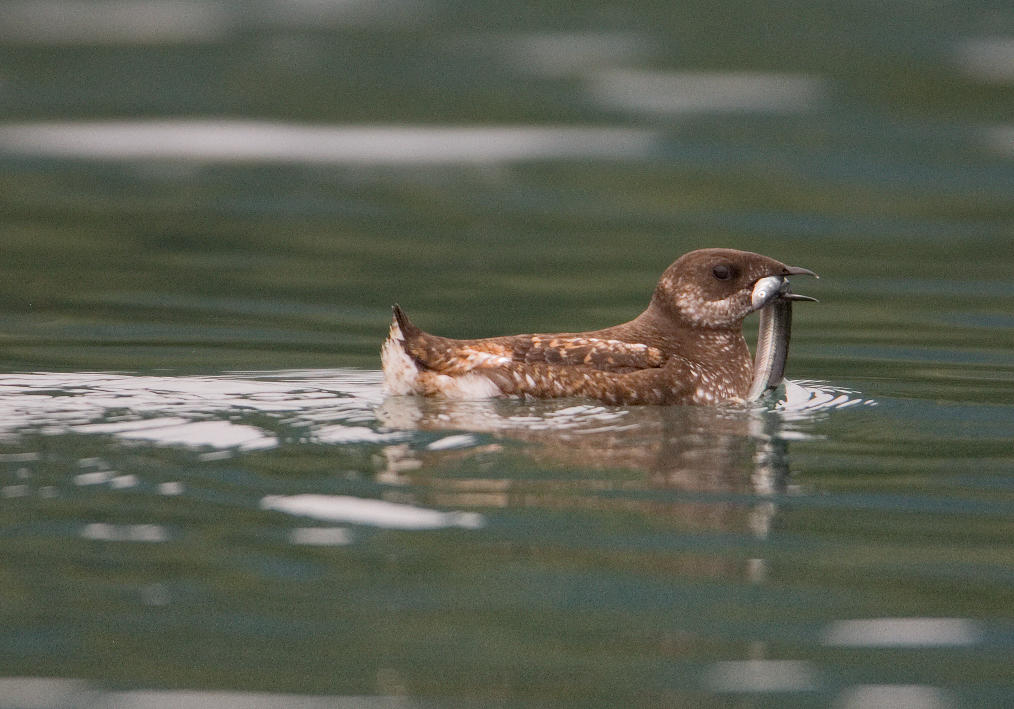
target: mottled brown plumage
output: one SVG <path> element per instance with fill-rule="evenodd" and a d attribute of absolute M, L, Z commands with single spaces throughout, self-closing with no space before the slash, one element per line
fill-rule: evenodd
<path fill-rule="evenodd" d="M 742 399 L 750 388 L 752 360 L 742 334 L 742 320 L 755 309 L 750 299 L 755 282 L 764 277 L 811 273 L 755 253 L 726 249 L 704 249 L 688 253 L 672 264 L 662 275 L 646 310 L 629 322 L 591 332 L 518 335 L 466 340 L 445 338 L 421 331 L 396 305 L 390 334 L 382 350 L 386 391 L 395 394 L 445 395 L 460 398 L 499 396 L 557 397 L 587 396 L 612 404 L 714 403 Z"/>

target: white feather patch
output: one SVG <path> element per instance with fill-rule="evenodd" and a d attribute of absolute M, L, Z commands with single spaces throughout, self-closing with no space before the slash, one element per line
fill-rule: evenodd
<path fill-rule="evenodd" d="M 416 386 L 419 370 L 415 362 L 406 352 L 404 348 L 404 337 L 396 321 L 393 321 L 388 337 L 381 349 L 382 367 L 384 376 L 383 387 L 385 393 L 395 395 L 405 395 L 417 392 Z"/>
<path fill-rule="evenodd" d="M 483 375 L 471 372 L 458 376 L 443 375 L 427 371 L 425 384 L 420 381 L 420 370 L 414 359 L 407 354 L 404 347 L 404 336 L 396 320 L 392 322 L 389 334 L 382 347 L 381 354 L 383 374 L 383 390 L 388 395 L 402 395 L 431 393 L 434 386 L 442 395 L 456 399 L 482 399 L 503 396 L 503 393 L 495 383 Z M 489 353 L 473 351 L 468 354 L 469 361 L 478 364 L 498 364 L 509 361 L 507 358 Z"/>
<path fill-rule="evenodd" d="M 438 375 L 437 380 L 437 387 L 444 396 L 456 399 L 482 399 L 503 396 L 503 392 L 492 380 L 480 374 L 471 372 L 458 376 Z"/>
<path fill-rule="evenodd" d="M 463 349 L 462 352 L 465 356 L 466 361 L 474 368 L 479 367 L 491 367 L 507 365 L 511 363 L 511 359 L 502 355 L 487 352 L 468 349 Z"/>

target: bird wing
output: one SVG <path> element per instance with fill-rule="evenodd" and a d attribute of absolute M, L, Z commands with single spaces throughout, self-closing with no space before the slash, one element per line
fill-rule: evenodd
<path fill-rule="evenodd" d="M 412 324 L 402 310 L 396 306 L 391 338 L 399 339 L 406 353 L 425 369 L 434 374 L 458 376 L 474 372 L 488 378 L 506 395 L 543 397 L 587 396 L 615 404 L 668 404 L 688 401 L 695 374 L 690 363 L 679 356 L 666 356 L 660 349 L 641 343 L 634 343 L 586 334 L 526 335 L 468 340 L 452 339 L 429 334 Z"/>
<path fill-rule="evenodd" d="M 603 371 L 624 371 L 662 367 L 667 357 L 657 348 L 641 343 L 635 343 L 580 334 L 563 334 L 559 335 L 528 335 L 515 337 L 511 348 L 514 360 L 527 363 L 544 363 L 548 365 L 581 366 Z"/>
<path fill-rule="evenodd" d="M 399 307 L 395 306 L 395 321 L 400 328 L 406 352 L 426 368 L 450 375 L 459 375 L 478 369 L 483 370 L 506 366 L 512 363 L 539 364 L 550 366 L 580 366 L 593 370 L 614 372 L 663 367 L 667 358 L 660 349 L 644 344 L 599 337 L 592 333 L 578 334 L 523 335 L 466 340 L 447 338 L 426 333 L 413 324 Z"/>
<path fill-rule="evenodd" d="M 543 363 L 523 363 L 517 362 L 483 371 L 484 375 L 494 382 L 504 395 L 544 397 L 587 396 L 610 404 L 668 404 L 685 403 L 692 398 L 693 372 L 686 361 L 678 357 L 671 357 L 663 366 L 620 371 L 607 371 L 582 365 L 562 366 Z"/>

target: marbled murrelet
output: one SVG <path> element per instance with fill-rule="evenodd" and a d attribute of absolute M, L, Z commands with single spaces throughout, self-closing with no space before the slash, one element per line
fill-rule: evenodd
<path fill-rule="evenodd" d="M 451 339 L 428 334 L 412 324 L 397 305 L 389 334 L 382 348 L 385 391 L 390 394 L 442 395 L 455 398 L 587 396 L 611 404 L 713 404 L 744 399 L 751 385 L 752 359 L 741 331 L 744 318 L 760 306 L 752 300 L 754 286 L 761 278 L 814 273 L 755 253 L 715 248 L 693 251 L 679 258 L 662 275 L 646 310 L 629 322 L 591 332 L 518 335 L 467 340 Z"/>

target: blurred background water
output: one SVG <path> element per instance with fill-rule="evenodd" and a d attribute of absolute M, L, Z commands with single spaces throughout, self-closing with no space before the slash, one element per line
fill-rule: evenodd
<path fill-rule="evenodd" d="M 9 0 L 0 13 L 0 707 L 425 706 L 1000 706 L 1014 701 L 1014 280 L 1014 12 L 1006 2 L 546 3 L 521 5 L 410 0 Z M 453 336 L 592 329 L 626 320 L 642 309 L 660 272 L 681 253 L 704 246 L 742 247 L 818 271 L 823 279 L 796 286 L 822 303 L 797 307 L 785 400 L 762 409 L 609 408 L 585 401 L 453 403 L 382 397 L 378 350 L 396 301 L 426 330 Z"/>

